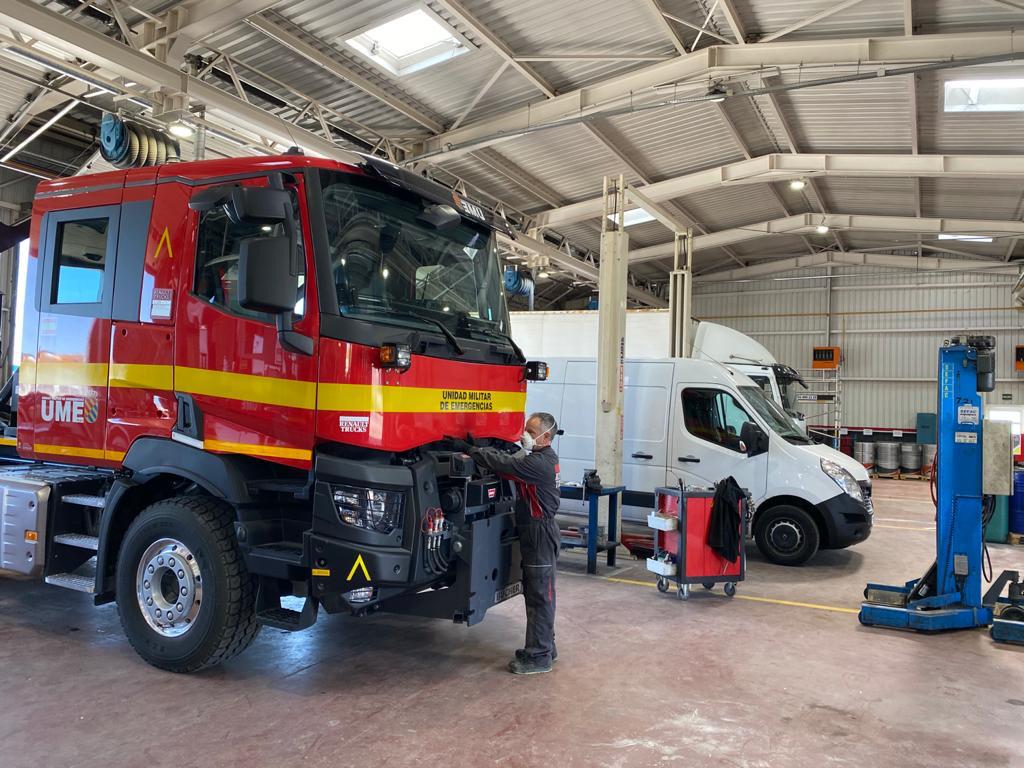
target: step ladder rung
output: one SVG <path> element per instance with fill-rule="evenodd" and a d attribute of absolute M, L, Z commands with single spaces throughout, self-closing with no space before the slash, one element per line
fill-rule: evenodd
<path fill-rule="evenodd" d="M 98 551 L 98 547 L 99 541 L 98 537 L 83 534 L 69 533 L 64 533 L 53 537 L 56 543 L 88 550 Z"/>
<path fill-rule="evenodd" d="M 70 573 L 59 573 L 45 577 L 45 583 L 65 588 L 90 594 L 95 593 L 95 577 Z"/>
<path fill-rule="evenodd" d="M 62 500 L 65 503 L 98 508 L 103 508 L 105 505 L 105 497 L 96 495 L 86 494 L 70 494 L 63 497 Z"/>

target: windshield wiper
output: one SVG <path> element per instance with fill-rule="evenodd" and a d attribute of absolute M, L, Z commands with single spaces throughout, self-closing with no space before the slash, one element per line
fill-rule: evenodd
<path fill-rule="evenodd" d="M 476 332 L 492 338 L 499 338 L 507 342 L 511 347 L 521 363 L 527 363 L 527 358 L 521 349 L 510 335 L 501 331 L 496 328 L 479 326 L 473 326 L 466 324 L 462 327 L 471 332 Z"/>
<path fill-rule="evenodd" d="M 453 333 L 440 320 L 419 314 L 409 310 L 402 310 L 394 314 L 403 315 L 425 323 L 433 324 L 439 329 L 453 349 L 460 356 L 465 354 L 465 349 L 461 346 Z"/>

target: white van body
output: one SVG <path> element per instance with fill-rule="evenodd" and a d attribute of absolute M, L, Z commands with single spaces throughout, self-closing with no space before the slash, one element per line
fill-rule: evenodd
<path fill-rule="evenodd" d="M 758 385 L 743 374 L 712 361 L 690 359 L 626 360 L 624 374 L 624 401 L 623 484 L 628 488 L 622 503 L 624 520 L 643 521 L 652 506 L 654 488 L 679 484 L 709 486 L 731 475 L 752 494 L 755 504 L 754 528 L 759 547 L 774 561 L 795 564 L 806 561 L 819 548 L 842 548 L 866 539 L 871 529 L 870 480 L 864 467 L 850 457 L 823 445 L 810 444 L 786 415 L 764 398 Z M 563 433 L 553 442 L 560 459 L 561 478 L 564 483 L 581 483 L 585 469 L 594 469 L 595 445 L 594 436 L 597 366 L 593 358 L 548 358 L 549 380 L 530 384 L 527 400 L 528 412 L 546 411 L 554 415 Z M 768 451 L 752 457 L 740 450 L 738 435 L 744 421 L 752 421 L 767 435 Z M 562 510 L 582 513 L 583 502 L 563 495 Z M 849 493 L 825 471 L 822 459 L 843 482 L 852 481 Z M 711 425 L 707 420 L 720 417 L 724 424 Z M 684 414 L 684 393 L 689 404 Z"/>
<path fill-rule="evenodd" d="M 786 390 L 799 380 L 795 370 L 778 362 L 768 349 L 746 334 L 729 327 L 706 321 L 691 320 L 688 357 L 719 362 L 751 377 L 761 386 L 766 395 L 794 417 L 806 432 L 806 423 L 796 408 L 795 398 Z M 566 311 L 562 312 L 510 312 L 513 337 L 529 358 L 543 360 L 571 355 L 584 358 L 597 356 L 598 317 L 597 311 Z M 627 310 L 626 356 L 635 359 L 663 359 L 669 352 L 669 316 L 667 310 Z"/>

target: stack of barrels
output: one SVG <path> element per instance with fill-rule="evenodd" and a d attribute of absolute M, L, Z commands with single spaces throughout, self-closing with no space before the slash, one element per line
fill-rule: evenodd
<path fill-rule="evenodd" d="M 859 439 L 854 445 L 853 454 L 855 459 L 867 468 L 881 475 L 894 475 L 898 473 L 929 475 L 936 451 L 936 445 L 904 442 L 886 441 L 871 442 Z"/>

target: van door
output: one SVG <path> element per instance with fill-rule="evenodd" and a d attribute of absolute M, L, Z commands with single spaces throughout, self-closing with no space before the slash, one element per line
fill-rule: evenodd
<path fill-rule="evenodd" d="M 654 505 L 654 489 L 665 485 L 667 474 L 669 395 L 674 363 L 637 362 L 625 364 L 624 399 L 623 482 L 627 490 L 623 496 L 623 519 L 644 521 Z"/>
<path fill-rule="evenodd" d="M 675 392 L 675 412 L 678 416 L 674 421 L 672 430 L 674 451 L 670 465 L 675 476 L 692 485 L 710 486 L 731 475 L 757 499 L 762 496 L 766 487 L 768 452 L 751 458 L 741 449 L 739 436 L 744 422 L 756 422 L 730 391 L 713 385 L 699 385 L 679 384 Z"/>

